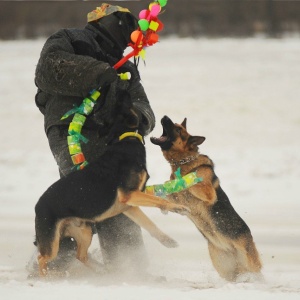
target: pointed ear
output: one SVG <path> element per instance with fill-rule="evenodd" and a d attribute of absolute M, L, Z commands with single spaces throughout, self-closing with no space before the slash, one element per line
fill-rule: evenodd
<path fill-rule="evenodd" d="M 138 127 L 139 123 L 139 119 L 137 114 L 136 113 L 133 109 L 130 109 L 130 112 L 127 114 L 126 115 L 125 119 L 126 125 L 130 128 L 134 128 Z"/>
<path fill-rule="evenodd" d="M 190 136 L 188 139 L 188 144 L 192 146 L 195 146 L 200 145 L 205 141 L 205 137 L 199 136 Z"/>
<path fill-rule="evenodd" d="M 187 118 L 185 118 L 181 124 L 181 126 L 182 126 L 186 129 Z"/>

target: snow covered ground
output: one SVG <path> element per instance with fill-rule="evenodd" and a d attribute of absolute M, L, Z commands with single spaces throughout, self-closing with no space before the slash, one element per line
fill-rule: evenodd
<path fill-rule="evenodd" d="M 98 299 L 141 299 L 146 300 L 209 299 L 286 299 L 300 299 L 300 201 L 299 197 L 300 169 L 300 44 L 299 38 L 269 39 L 185 39 L 165 38 L 148 52 L 146 68 L 141 64 L 140 69 L 144 85 L 158 120 L 153 136 L 161 135 L 160 118 L 166 114 L 179 123 L 188 116 L 188 130 L 193 134 L 205 135 L 207 139 L 201 148 L 201 152 L 209 155 L 215 161 L 217 174 L 234 207 L 250 227 L 263 262 L 264 283 L 229 283 L 220 279 L 210 262 L 205 241 L 192 224 L 184 217 L 170 213 L 166 216 L 156 209 L 143 210 L 162 228 L 179 242 L 180 247 L 176 249 L 166 249 L 144 232 L 145 241 L 151 261 L 149 273 L 166 276 L 168 282 L 158 284 L 123 280 L 114 282 L 105 280 L 99 275 L 84 272 L 80 275 L 54 281 L 28 280 L 25 267 L 34 249 L 32 243 L 34 235 L 34 205 L 43 191 L 58 178 L 57 168 L 50 152 L 43 130 L 43 118 L 34 104 L 35 87 L 33 81 L 35 68 L 44 40 L 30 41 L 0 42 L 0 130 L 1 134 L 0 181 L 0 299 L 80 299 L 87 296 Z M 161 183 L 168 179 L 170 170 L 158 147 L 151 144 L 147 138 L 148 167 L 151 178 L 148 184 Z M 89 251 L 98 254 L 96 239 Z"/>

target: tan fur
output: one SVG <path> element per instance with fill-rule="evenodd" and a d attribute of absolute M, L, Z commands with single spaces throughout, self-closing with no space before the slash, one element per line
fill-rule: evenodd
<path fill-rule="evenodd" d="M 155 238 L 167 247 L 176 247 L 177 243 L 170 237 L 164 233 L 140 210 L 139 206 L 154 207 L 183 214 L 187 214 L 190 210 L 182 205 L 171 203 L 163 199 L 143 193 L 141 190 L 144 188 L 147 177 L 147 173 L 143 172 L 140 177 L 139 191 L 134 191 L 130 193 L 126 193 L 120 189 L 118 189 L 116 198 L 113 205 L 104 213 L 91 220 L 87 220 L 78 218 L 68 218 L 60 220 L 56 225 L 55 235 L 51 247 L 51 255 L 38 255 L 39 272 L 40 276 L 47 276 L 47 263 L 56 258 L 59 250 L 59 242 L 62 237 L 66 236 L 73 237 L 77 243 L 77 259 L 88 266 L 88 256 L 87 252 L 92 240 L 92 236 L 91 227 L 87 225 L 87 222 L 99 222 L 118 214 L 123 213 L 150 233 Z"/>
<path fill-rule="evenodd" d="M 191 136 L 186 130 L 186 120 L 181 124 L 176 124 L 173 133 L 177 137 L 169 150 L 163 150 L 163 154 L 167 161 L 171 164 L 172 172 L 171 179 L 174 179 L 174 173 L 180 165 L 182 176 L 186 175 L 192 171 L 196 171 L 198 177 L 202 177 L 203 181 L 189 188 L 189 189 L 176 194 L 172 194 L 167 197 L 169 201 L 189 207 L 191 212 L 187 215 L 208 241 L 208 248 L 213 265 L 221 277 L 234 282 L 240 276 L 247 273 L 254 273 L 260 277 L 260 272 L 262 265 L 256 248 L 252 238 L 251 233 L 242 235 L 235 240 L 221 233 L 216 226 L 215 220 L 211 220 L 210 207 L 218 201 L 216 190 L 219 186 L 219 180 L 215 175 L 213 169 L 214 166 L 212 160 L 207 156 L 199 154 L 197 145 L 188 143 Z M 179 165 L 177 163 L 188 157 L 194 157 L 192 161 Z"/>

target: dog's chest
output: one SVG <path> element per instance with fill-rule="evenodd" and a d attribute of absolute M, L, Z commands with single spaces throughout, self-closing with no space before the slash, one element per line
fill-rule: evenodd
<path fill-rule="evenodd" d="M 178 204 L 184 205 L 190 208 L 191 212 L 188 217 L 205 238 L 218 247 L 225 250 L 231 249 L 231 244 L 227 242 L 227 240 L 224 234 L 220 229 L 218 224 L 221 221 L 212 216 L 212 207 L 208 204 L 202 201 L 194 196 L 187 190 L 186 190 L 179 193 L 168 196 L 168 200 Z M 232 213 L 231 215 L 232 219 L 234 216 Z"/>
<path fill-rule="evenodd" d="M 213 231 L 214 225 L 211 220 L 211 218 L 208 205 L 194 196 L 187 190 L 179 193 L 173 194 L 168 197 L 172 202 L 186 206 L 190 208 L 191 212 L 188 216 L 196 225 L 199 230 L 204 232 Z"/>
<path fill-rule="evenodd" d="M 214 222 L 211 216 L 210 208 L 208 204 L 200 200 L 194 196 L 187 190 L 169 196 L 168 199 L 175 203 L 180 204 L 186 206 L 190 208 L 191 212 L 188 217 L 195 225 L 199 231 L 203 234 L 203 236 L 210 240 L 218 239 L 217 234 L 218 231 Z"/>

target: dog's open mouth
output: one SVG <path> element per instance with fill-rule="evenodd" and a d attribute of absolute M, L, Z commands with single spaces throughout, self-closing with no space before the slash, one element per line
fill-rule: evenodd
<path fill-rule="evenodd" d="M 152 143 L 156 145 L 160 145 L 168 141 L 167 133 L 166 132 L 164 128 L 163 133 L 160 137 L 156 138 L 158 137 L 151 137 L 150 139 Z"/>
<path fill-rule="evenodd" d="M 151 137 L 150 140 L 153 144 L 160 146 L 163 150 L 166 150 L 171 147 L 172 143 L 171 139 L 172 133 L 172 128 L 174 125 L 170 118 L 169 118 L 166 116 L 165 116 L 161 119 L 161 123 L 163 128 L 163 132 L 161 136 L 157 138 L 158 137 Z"/>

